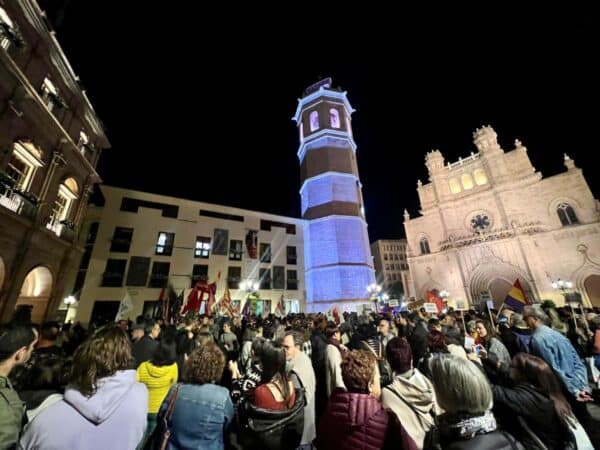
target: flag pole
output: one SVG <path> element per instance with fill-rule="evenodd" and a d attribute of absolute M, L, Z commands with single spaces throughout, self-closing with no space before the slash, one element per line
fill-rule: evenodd
<path fill-rule="evenodd" d="M 505 305 L 504 302 L 503 302 L 496 316 L 496 323 L 498 320 L 498 318 Z"/>

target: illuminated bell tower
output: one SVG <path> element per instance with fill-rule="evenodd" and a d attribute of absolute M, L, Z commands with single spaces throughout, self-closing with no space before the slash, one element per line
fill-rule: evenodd
<path fill-rule="evenodd" d="M 329 78 L 308 87 L 299 101 L 294 119 L 299 129 L 300 143 L 298 153 L 301 170 L 301 201 L 302 217 L 306 220 L 304 228 L 305 267 L 307 308 L 309 312 L 325 311 L 337 304 L 340 310 L 354 310 L 357 304 L 368 302 L 369 294 L 366 287 L 375 282 L 374 271 L 364 211 L 362 194 L 356 159 L 356 145 L 353 139 L 351 125 L 351 115 L 353 111 L 345 93 L 333 88 Z"/>

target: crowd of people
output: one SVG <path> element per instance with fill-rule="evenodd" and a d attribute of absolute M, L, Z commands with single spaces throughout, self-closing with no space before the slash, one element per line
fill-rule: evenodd
<path fill-rule="evenodd" d="M 48 322 L 37 326 L 20 317 L 0 327 L 0 449 L 153 449 L 165 442 L 166 449 L 337 449 L 367 450 L 388 449 L 591 449 L 600 442 L 597 410 L 600 361 L 600 316 L 589 310 L 586 318 L 568 309 L 543 308 L 538 304 L 525 306 L 519 314 L 504 308 L 498 316 L 474 311 L 427 314 L 423 309 L 410 312 L 375 314 L 344 313 L 334 319 L 323 314 L 291 314 L 284 317 L 214 317 L 189 315 L 175 325 L 143 317 L 87 330 L 81 326 Z"/>

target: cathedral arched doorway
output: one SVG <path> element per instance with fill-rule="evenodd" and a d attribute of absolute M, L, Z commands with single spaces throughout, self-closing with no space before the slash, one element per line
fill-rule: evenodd
<path fill-rule="evenodd" d="M 53 278 L 49 269 L 43 266 L 38 266 L 31 270 L 24 279 L 18 299 L 17 298 L 16 308 L 31 307 L 31 318 L 34 323 L 41 323 L 46 312 L 48 301 L 52 292 Z"/>
<path fill-rule="evenodd" d="M 470 288 L 470 292 L 473 303 L 476 305 L 487 297 L 485 295 L 490 295 L 496 309 L 499 309 L 517 278 L 518 278 L 528 300 L 532 301 L 535 297 L 532 289 L 524 274 L 519 271 L 514 267 L 507 264 L 484 264 L 477 269 L 471 277 Z"/>
<path fill-rule="evenodd" d="M 600 275 L 594 274 L 587 277 L 584 282 L 584 287 L 589 300 L 594 307 L 600 307 Z"/>

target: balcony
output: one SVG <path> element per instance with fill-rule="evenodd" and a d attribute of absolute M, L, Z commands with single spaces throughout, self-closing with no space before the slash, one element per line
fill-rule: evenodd
<path fill-rule="evenodd" d="M 53 232 L 60 238 L 67 240 L 72 240 L 74 236 L 74 226 L 71 222 L 67 220 L 63 220 L 59 221 L 51 217 L 49 221 L 46 225 L 46 228 Z"/>
<path fill-rule="evenodd" d="M 29 193 L 22 192 L 15 188 L 9 183 L 2 179 L 0 179 L 0 206 L 1 206 L 19 215 L 30 219 L 34 218 L 37 211 L 37 199 Z"/>

